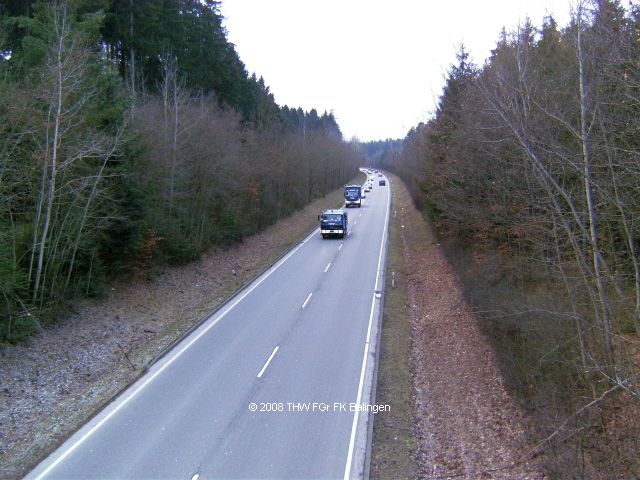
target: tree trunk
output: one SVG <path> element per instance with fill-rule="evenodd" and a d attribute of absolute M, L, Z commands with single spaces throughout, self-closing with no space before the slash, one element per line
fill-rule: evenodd
<path fill-rule="evenodd" d="M 172 155 L 170 179 L 170 190 L 169 213 L 171 215 L 173 208 L 175 176 L 177 156 L 178 119 L 178 112 L 177 89 L 177 81 L 174 75 L 173 82 L 173 128 L 172 151 Z"/>
<path fill-rule="evenodd" d="M 56 12 L 56 18 L 55 22 L 57 38 L 56 53 L 55 76 L 56 82 L 55 86 L 54 129 L 48 190 L 44 222 L 41 235 L 36 269 L 32 295 L 32 302 L 36 301 L 39 291 L 48 233 L 51 220 L 52 208 L 55 196 L 57 168 L 60 125 L 62 110 L 62 56 L 64 40 L 67 34 L 66 15 L 66 9 L 63 5 L 61 12 Z M 57 17 L 61 14 L 61 18 Z"/>
<path fill-rule="evenodd" d="M 36 210 L 36 217 L 33 224 L 33 235 L 28 274 L 29 281 L 32 277 L 36 253 L 38 246 L 38 234 L 40 229 L 40 225 L 45 194 L 47 177 L 47 171 L 49 167 L 49 145 L 48 128 L 47 133 L 46 154 L 42 170 L 41 182 L 39 192 Z M 51 107 L 49 110 L 48 122 L 51 114 Z"/>
<path fill-rule="evenodd" d="M 579 72 L 580 115 L 581 133 L 581 142 L 583 162 L 583 172 L 584 190 L 589 222 L 589 228 L 594 274 L 600 302 L 607 360 L 612 364 L 613 356 L 612 328 L 610 316 L 610 309 L 602 272 L 601 257 L 598 234 L 597 214 L 594 206 L 591 167 L 591 155 L 589 145 L 589 129 L 587 116 L 588 112 L 588 101 L 586 87 L 586 74 L 584 66 L 584 55 L 581 32 L 582 26 L 582 11 L 580 5 L 578 12 L 577 41 L 577 49 Z"/>
<path fill-rule="evenodd" d="M 134 100 L 136 95 L 135 80 L 135 58 L 133 44 L 133 27 L 134 23 L 133 14 L 133 0 L 129 0 L 130 16 L 129 15 L 130 39 L 130 67 L 129 65 L 130 73 L 131 93 Z"/>
<path fill-rule="evenodd" d="M 67 276 L 65 283 L 65 290 L 68 288 L 72 274 L 75 260 L 81 237 L 88 215 L 90 206 L 96 195 L 98 185 L 102 178 L 103 173 L 107 163 L 118 146 L 121 130 L 115 138 L 114 141 L 109 150 L 103 153 L 103 157 L 98 172 L 95 176 L 91 191 L 85 205 L 72 250 L 71 258 L 68 269 Z"/>

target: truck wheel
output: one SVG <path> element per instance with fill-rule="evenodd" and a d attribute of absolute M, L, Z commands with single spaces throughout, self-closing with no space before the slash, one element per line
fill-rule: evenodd
<path fill-rule="evenodd" d="M 326 234 L 322 234 L 322 238 L 325 239 L 327 238 Z"/>

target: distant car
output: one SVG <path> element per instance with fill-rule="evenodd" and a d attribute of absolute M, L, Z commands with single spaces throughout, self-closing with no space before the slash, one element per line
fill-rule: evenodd
<path fill-rule="evenodd" d="M 370 186 L 366 186 L 368 187 L 365 187 L 365 192 L 369 192 L 371 191 L 371 187 Z"/>
<path fill-rule="evenodd" d="M 385 180 L 383 179 L 382 178 L 379 182 L 379 186 L 385 186 L 386 184 Z"/>

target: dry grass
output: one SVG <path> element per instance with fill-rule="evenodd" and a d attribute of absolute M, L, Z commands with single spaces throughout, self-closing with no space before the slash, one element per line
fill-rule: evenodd
<path fill-rule="evenodd" d="M 526 415 L 506 389 L 495 353 L 486 337 L 482 334 L 477 320 L 464 296 L 458 279 L 422 215 L 415 209 L 403 184 L 394 176 L 395 205 L 403 252 L 403 274 L 400 281 L 406 283 L 404 307 L 398 306 L 397 315 L 405 324 L 396 333 L 405 336 L 401 341 L 410 342 L 409 363 L 412 380 L 414 412 L 406 411 L 404 421 L 414 423 L 413 434 L 417 441 L 415 478 L 455 478 L 535 479 L 544 478 L 538 461 L 529 459 L 526 454 L 530 448 L 525 433 Z M 393 382 L 407 375 L 407 362 L 395 362 L 396 369 L 381 370 L 379 382 Z M 383 474 L 389 478 L 405 477 L 405 471 L 394 472 L 389 465 L 378 462 L 388 469 Z M 386 340 L 383 333 L 382 352 L 389 346 L 397 348 L 398 339 Z M 389 432 L 380 442 L 391 442 Z M 400 459 L 408 451 L 396 450 Z M 393 452 L 392 447 L 387 445 L 389 452 Z"/>
<path fill-rule="evenodd" d="M 390 405 L 390 412 L 378 413 L 374 418 L 370 473 L 371 479 L 416 479 L 417 471 L 416 453 L 418 449 L 413 430 L 415 425 L 415 408 L 413 400 L 413 381 L 411 377 L 410 359 L 411 355 L 411 321 L 408 305 L 404 251 L 401 235 L 401 216 L 393 213 L 396 206 L 397 194 L 395 182 L 391 182 L 392 201 L 386 264 L 386 272 L 382 329 L 381 333 L 376 392 L 376 403 Z M 392 288 L 392 275 L 395 271 L 396 288 Z"/>

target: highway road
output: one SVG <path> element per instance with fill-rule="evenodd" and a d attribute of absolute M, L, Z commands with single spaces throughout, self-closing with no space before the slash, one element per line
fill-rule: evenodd
<path fill-rule="evenodd" d="M 375 292 L 382 289 L 390 199 L 389 186 L 379 186 L 377 177 L 361 208 L 348 209 L 350 233 L 345 239 L 322 239 L 318 229 L 220 309 L 155 364 L 148 372 L 32 471 L 27 479 L 95 479 L 164 478 L 193 480 L 215 478 L 360 478 L 366 470 L 367 433 L 372 414 L 363 411 L 371 401 L 381 299 Z"/>

